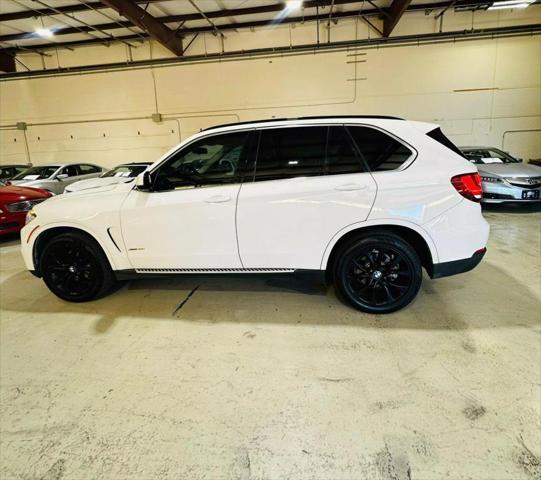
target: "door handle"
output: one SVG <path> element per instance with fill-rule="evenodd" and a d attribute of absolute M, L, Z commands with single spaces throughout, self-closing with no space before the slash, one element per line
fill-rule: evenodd
<path fill-rule="evenodd" d="M 209 203 L 223 203 L 227 202 L 231 200 L 231 198 L 230 196 L 222 195 L 216 195 L 206 199 L 206 202 Z"/>
<path fill-rule="evenodd" d="M 345 184 L 335 187 L 335 190 L 342 191 L 353 191 L 366 189 L 367 187 L 366 185 L 362 185 L 356 184 L 350 183 L 352 184 Z"/>

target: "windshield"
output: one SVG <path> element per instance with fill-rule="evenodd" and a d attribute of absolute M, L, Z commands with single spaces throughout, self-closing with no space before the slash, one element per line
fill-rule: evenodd
<path fill-rule="evenodd" d="M 109 171 L 100 176 L 103 177 L 135 177 L 144 171 L 148 167 L 145 165 L 120 165 Z"/>
<path fill-rule="evenodd" d="M 45 179 L 51 177 L 55 173 L 59 166 L 39 166 L 37 167 L 32 167 L 23 171 L 14 177 L 13 176 L 13 180 L 36 180 Z"/>
<path fill-rule="evenodd" d="M 467 159 L 476 164 L 499 164 L 520 163 L 520 161 L 514 158 L 510 155 L 498 149 L 477 149 L 475 150 L 470 150 L 463 152 Z"/>

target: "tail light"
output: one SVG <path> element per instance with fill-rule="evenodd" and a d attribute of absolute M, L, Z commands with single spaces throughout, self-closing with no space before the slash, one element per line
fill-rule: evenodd
<path fill-rule="evenodd" d="M 465 174 L 457 175 L 451 178 L 451 182 L 455 188 L 461 195 L 467 199 L 475 202 L 479 202 L 482 196 L 481 179 L 479 173 L 471 173 Z"/>

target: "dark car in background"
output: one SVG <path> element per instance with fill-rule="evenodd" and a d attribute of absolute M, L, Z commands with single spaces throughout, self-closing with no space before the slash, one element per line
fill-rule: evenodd
<path fill-rule="evenodd" d="M 0 165 L 0 180 L 9 180 L 31 167 L 31 164 L 26 165 L 20 164 L 10 164 L 6 165 Z"/>
<path fill-rule="evenodd" d="M 531 164 L 523 163 L 521 159 L 515 158 L 508 153 L 494 147 L 482 147 L 469 146 L 460 148 L 466 158 L 477 166 L 482 182 L 483 195 L 482 202 L 489 203 L 519 202 L 524 203 L 541 201 L 541 167 Z"/>

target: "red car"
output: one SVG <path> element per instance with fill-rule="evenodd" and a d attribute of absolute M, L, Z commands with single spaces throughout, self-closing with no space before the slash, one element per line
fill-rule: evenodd
<path fill-rule="evenodd" d="M 41 189 L 15 186 L 5 186 L 0 181 L 0 235 L 19 232 L 24 225 L 27 212 L 35 205 L 43 201 L 52 196 L 50 192 Z"/>

